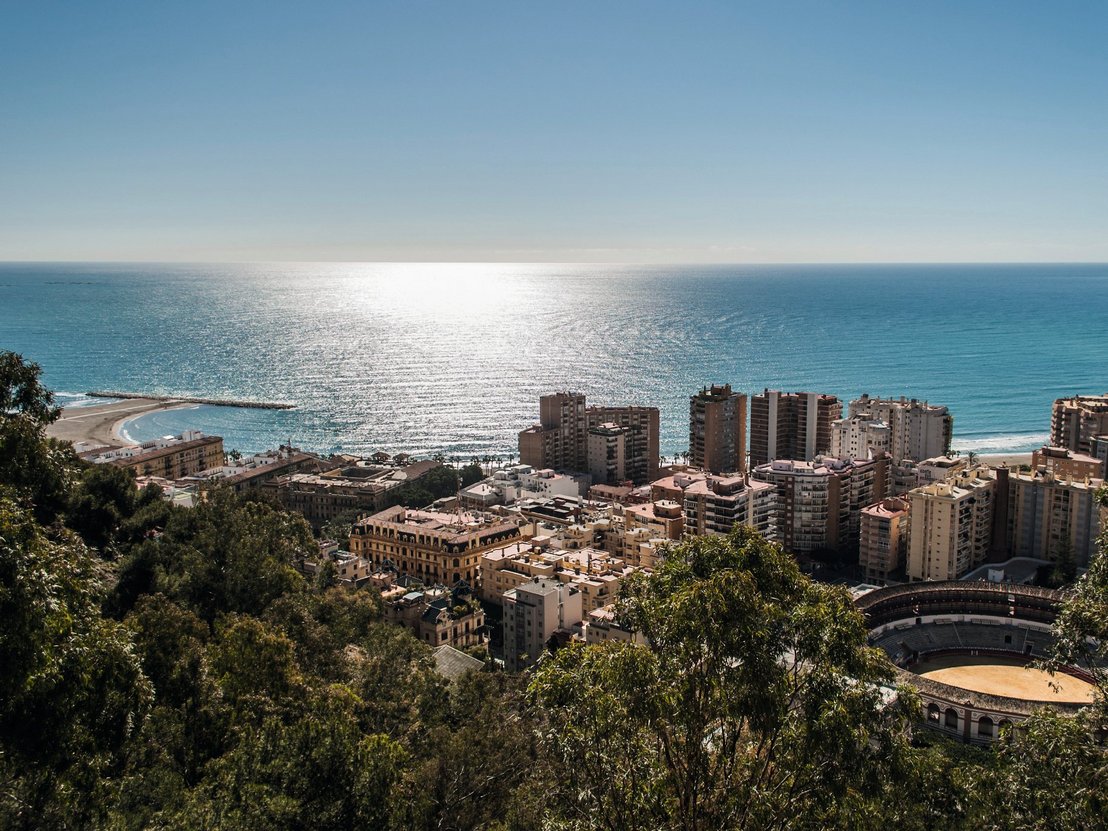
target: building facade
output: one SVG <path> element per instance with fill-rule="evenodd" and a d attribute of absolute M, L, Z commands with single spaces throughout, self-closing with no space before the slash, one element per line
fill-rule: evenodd
<path fill-rule="evenodd" d="M 862 508 L 886 497 L 888 462 L 887 458 L 860 460 L 840 460 L 827 457 L 818 457 L 810 462 L 779 459 L 755 468 L 751 474 L 754 479 L 774 485 L 777 492 L 776 534 L 778 540 L 787 551 L 797 554 L 808 554 L 822 550 L 848 554 L 857 548 Z"/>
<path fill-rule="evenodd" d="M 657 477 L 660 437 L 660 416 L 657 408 L 634 406 L 613 407 L 607 406 L 586 406 L 585 395 L 573 392 L 560 392 L 540 397 L 540 422 L 518 434 L 520 462 L 536 468 L 582 472 L 589 472 L 589 430 L 608 425 L 624 429 L 623 440 L 625 444 L 624 471 L 626 478 L 640 485 Z"/>
<path fill-rule="evenodd" d="M 520 671 L 537 660 L 554 634 L 560 630 L 566 632 L 583 621 L 582 596 L 575 586 L 550 579 L 540 578 L 521 585 L 505 593 L 503 600 L 504 659 L 508 671 Z"/>
<path fill-rule="evenodd" d="M 860 518 L 859 562 L 868 583 L 883 583 L 904 567 L 907 549 L 909 503 L 905 499 L 890 497 L 861 509 Z"/>
<path fill-rule="evenodd" d="M 862 418 L 885 423 L 889 428 L 889 452 L 894 463 L 907 459 L 917 461 L 933 457 L 949 455 L 953 428 L 953 418 L 945 406 L 931 405 L 927 402 L 903 397 L 896 399 L 871 398 L 865 394 L 849 403 L 848 418 Z"/>
<path fill-rule="evenodd" d="M 1096 552 L 1096 541 L 1101 529 L 1100 511 L 1095 492 L 1104 484 L 1102 479 L 1074 479 L 1058 476 L 1048 471 L 1033 470 L 1029 473 L 1009 469 L 1000 478 L 1002 493 L 1006 492 L 1007 512 L 1005 534 L 1006 554 L 1011 557 L 1027 557 L 1055 562 L 1068 558 L 1077 567 L 1086 568 Z"/>
<path fill-rule="evenodd" d="M 478 584 L 480 557 L 484 551 L 520 538 L 520 531 L 517 523 L 483 514 L 471 513 L 444 513 L 414 510 L 396 506 L 360 520 L 353 526 L 350 541 L 350 553 L 369 561 L 377 569 L 389 564 L 400 573 L 416 577 L 425 583 L 452 586 L 462 579 L 475 588 Z"/>
<path fill-rule="evenodd" d="M 1051 423 L 1051 439 L 1050 444 L 1056 447 L 1063 447 L 1082 454 L 1093 455 L 1093 442 L 1099 436 L 1108 435 L 1108 393 L 1098 396 L 1076 396 L 1056 400 L 1053 405 Z"/>
<path fill-rule="evenodd" d="M 752 467 L 770 462 L 776 459 L 791 459 L 809 461 L 819 455 L 830 453 L 832 449 L 832 423 L 841 417 L 842 405 L 836 396 L 817 393 L 800 392 L 786 393 L 766 389 L 762 394 L 754 395 L 751 400 L 750 437 L 750 463 Z"/>
<path fill-rule="evenodd" d="M 736 526 L 748 526 L 767 539 L 776 539 L 776 522 L 778 509 L 778 493 L 774 485 L 763 481 L 751 480 L 747 475 L 719 476 L 711 475 L 692 482 L 683 492 L 683 500 L 686 532 L 698 535 L 727 534 Z"/>
<path fill-rule="evenodd" d="M 907 496 L 910 507 L 907 575 L 910 581 L 933 580 L 954 580 L 987 561 L 993 545 L 994 507 L 996 499 L 997 482 L 995 473 L 983 466 L 960 473 L 946 481 L 937 482 L 914 489 Z"/>
<path fill-rule="evenodd" d="M 713 473 L 733 473 L 746 471 L 746 433 L 747 399 L 744 394 L 733 392 L 729 384 L 706 387 L 690 398 L 690 428 L 689 449 L 691 465 Z"/>

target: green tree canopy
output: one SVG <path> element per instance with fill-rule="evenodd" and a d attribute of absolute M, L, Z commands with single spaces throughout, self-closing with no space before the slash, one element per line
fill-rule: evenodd
<path fill-rule="evenodd" d="M 652 575 L 638 574 L 626 581 L 618 608 L 620 622 L 645 636 L 647 645 L 623 642 L 565 648 L 539 666 L 530 691 L 548 723 L 543 736 L 564 780 L 554 796 L 571 827 L 620 829 L 819 828 L 848 826 L 861 798 L 880 790 L 883 774 L 905 742 L 905 726 L 915 710 L 912 694 L 892 688 L 892 668 L 883 654 L 867 647 L 864 623 L 844 590 L 808 581 L 788 555 L 750 530 L 740 528 L 727 537 L 694 538 L 673 547 Z"/>

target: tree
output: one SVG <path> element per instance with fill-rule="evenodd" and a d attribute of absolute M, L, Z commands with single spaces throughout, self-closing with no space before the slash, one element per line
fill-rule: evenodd
<path fill-rule="evenodd" d="M 21 355 L 8 351 L 0 352 L 0 484 L 14 488 L 20 500 L 33 509 L 36 517 L 42 523 L 51 523 L 64 508 L 66 496 L 77 462 L 70 445 L 46 437 L 46 428 L 60 416 L 60 408 L 54 405 L 53 395 L 40 382 L 41 369 L 38 364 L 24 361 Z"/>
<path fill-rule="evenodd" d="M 883 774 L 906 746 L 905 727 L 918 708 L 911 691 L 892 687 L 893 670 L 883 653 L 867 647 L 864 623 L 845 590 L 808 581 L 790 557 L 749 529 L 739 528 L 728 537 L 696 537 L 672 547 L 652 575 L 637 574 L 626 580 L 616 612 L 621 623 L 645 636 L 646 644 L 622 642 L 563 648 L 539 666 L 529 691 L 546 723 L 542 736 L 565 782 L 555 791 L 557 810 L 569 826 L 617 829 L 814 828 L 854 825 L 854 811 L 882 788 Z"/>
<path fill-rule="evenodd" d="M 470 463 L 461 469 L 460 474 L 460 487 L 465 488 L 480 481 L 484 478 L 484 472 L 479 464 Z"/>
<path fill-rule="evenodd" d="M 0 495 L 0 671 L 0 815 L 6 828 L 83 827 L 94 823 L 105 807 L 102 791 L 105 780 L 114 774 L 128 741 L 139 727 L 150 702 L 150 688 L 132 651 L 126 631 L 117 623 L 101 618 L 93 578 L 93 564 L 77 540 L 49 541 L 27 512 L 5 495 Z"/>

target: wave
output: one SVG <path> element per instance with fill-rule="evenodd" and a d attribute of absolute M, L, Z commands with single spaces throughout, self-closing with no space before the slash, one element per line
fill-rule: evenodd
<path fill-rule="evenodd" d="M 955 438 L 952 442 L 952 449 L 960 452 L 991 453 L 1026 452 L 1037 449 L 1049 441 L 1049 432 L 1025 434 L 1005 434 L 977 437 Z"/>

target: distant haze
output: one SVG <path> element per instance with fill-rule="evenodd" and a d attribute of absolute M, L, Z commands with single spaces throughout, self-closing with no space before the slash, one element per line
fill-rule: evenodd
<path fill-rule="evenodd" d="M 192 2 L 8 3 L 0 22 L 0 260 L 761 262 L 1108 261 L 1108 3 L 518 3 Z"/>

